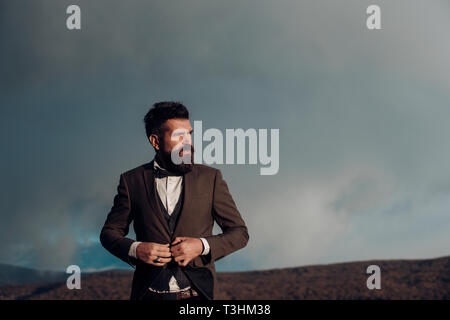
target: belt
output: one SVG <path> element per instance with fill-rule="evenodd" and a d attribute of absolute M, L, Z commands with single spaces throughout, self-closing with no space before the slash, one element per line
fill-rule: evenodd
<path fill-rule="evenodd" d="M 190 289 L 178 292 L 166 293 L 162 293 L 154 292 L 149 290 L 147 293 L 147 297 L 151 299 L 158 300 L 180 300 L 199 296 L 199 293 L 195 290 L 191 288 Z"/>
<path fill-rule="evenodd" d="M 176 297 L 176 300 L 179 300 L 194 297 L 199 296 L 198 292 L 191 288 L 191 289 L 183 291 L 177 292 L 175 293 Z"/>

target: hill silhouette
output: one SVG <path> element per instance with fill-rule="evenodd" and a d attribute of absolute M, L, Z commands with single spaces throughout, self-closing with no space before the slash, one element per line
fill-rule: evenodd
<path fill-rule="evenodd" d="M 16 266 L 5 264 L 0 264 L 0 286 L 10 285 L 25 284 L 48 282 L 63 281 L 67 278 L 67 274 L 64 272 L 47 271 L 37 270 L 29 268 Z"/>
<path fill-rule="evenodd" d="M 281 299 L 422 299 L 450 299 L 450 256 L 441 258 L 418 260 L 378 260 L 298 267 L 258 271 L 238 272 L 218 272 L 218 294 L 217 299 Z M 124 270 L 112 270 L 82 275 L 81 290 L 68 290 L 65 281 L 52 281 L 47 283 L 19 285 L 5 285 L 0 287 L 0 299 L 31 299 L 35 300 L 44 299 L 81 299 L 92 300 L 129 299 L 131 286 L 132 272 Z M 369 290 L 365 284 L 369 276 L 366 272 L 368 265 L 378 265 L 381 269 L 381 290 Z"/>

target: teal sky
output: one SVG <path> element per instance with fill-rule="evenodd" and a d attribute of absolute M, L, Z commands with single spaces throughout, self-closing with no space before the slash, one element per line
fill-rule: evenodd
<path fill-rule="evenodd" d="M 236 1 L 179 0 L 175 1 L 9 1 L 0 2 L 0 43 L 1 167 L 3 182 L 1 186 L 0 262 L 46 269 L 64 269 L 71 264 L 79 264 L 84 270 L 128 266 L 101 249 L 98 236 L 114 197 L 120 173 L 152 160 L 154 154 L 146 140 L 142 119 L 153 103 L 163 100 L 181 100 L 190 110 L 192 120 L 203 120 L 203 128 L 276 128 L 280 130 L 280 170 L 276 176 L 260 176 L 258 165 L 218 165 L 249 228 L 250 242 L 246 248 L 217 263 L 218 270 L 250 270 L 370 259 L 431 258 L 449 254 L 450 232 L 450 125 L 450 43 L 446 32 L 450 29 L 450 3 L 446 1 L 312 1 Z M 81 7 L 82 30 L 68 31 L 65 25 L 67 5 L 76 3 Z M 366 9 L 371 3 L 381 6 L 382 30 L 370 31 L 365 27 Z"/>

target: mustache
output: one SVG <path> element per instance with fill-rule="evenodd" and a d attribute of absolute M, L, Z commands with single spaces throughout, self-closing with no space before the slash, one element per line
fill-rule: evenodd
<path fill-rule="evenodd" d="M 171 152 L 168 153 L 165 157 L 170 164 L 168 165 L 170 166 L 174 165 L 174 168 L 179 168 L 185 166 L 189 166 L 193 165 L 194 161 L 194 153 L 195 149 L 193 145 L 191 144 L 185 144 L 180 147 L 174 147 Z M 173 158 L 172 160 L 172 155 L 179 158 L 176 162 Z M 182 161 L 179 164 L 178 161 Z"/>
<path fill-rule="evenodd" d="M 187 150 L 191 152 L 192 153 L 194 153 L 195 149 L 193 145 L 183 145 L 183 146 L 173 150 L 175 152 L 180 153 L 182 151 Z"/>

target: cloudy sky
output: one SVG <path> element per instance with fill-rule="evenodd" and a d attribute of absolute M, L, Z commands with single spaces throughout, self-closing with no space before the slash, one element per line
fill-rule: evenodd
<path fill-rule="evenodd" d="M 449 1 L 269 0 L 83 1 L 0 1 L 0 67 L 1 143 L 0 262 L 56 270 L 75 264 L 85 270 L 128 266 L 105 251 L 99 243 L 99 233 L 112 203 L 120 174 L 152 159 L 154 154 L 146 140 L 142 118 L 155 101 L 180 100 L 191 110 L 191 120 L 202 120 L 204 128 L 276 128 L 280 130 L 280 169 L 276 176 L 260 176 L 258 165 L 216 165 L 222 172 L 250 232 L 248 247 L 218 262 L 218 270 L 251 270 L 371 259 L 428 258 L 449 255 L 450 233 L 450 65 L 450 44 L 447 32 L 450 28 L 450 5 Z M 74 32 L 66 29 L 66 7 L 74 2 L 81 7 L 82 29 Z M 369 31 L 366 27 L 366 7 L 377 3 L 381 8 L 382 30 Z"/>

